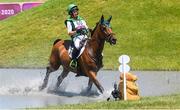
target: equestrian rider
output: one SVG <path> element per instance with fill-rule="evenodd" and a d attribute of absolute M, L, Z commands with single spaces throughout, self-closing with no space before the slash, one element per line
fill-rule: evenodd
<path fill-rule="evenodd" d="M 69 15 L 67 19 L 65 20 L 65 24 L 67 28 L 68 34 L 70 36 L 71 36 L 73 43 L 74 47 L 72 53 L 72 59 L 70 63 L 70 67 L 75 68 L 77 67 L 77 57 L 80 51 L 84 44 L 85 43 L 81 41 L 85 41 L 88 38 L 87 35 L 89 31 L 88 30 L 88 26 L 86 24 L 85 20 L 78 15 L 78 10 L 79 10 L 77 5 L 73 4 L 71 4 L 69 5 L 67 10 Z"/>

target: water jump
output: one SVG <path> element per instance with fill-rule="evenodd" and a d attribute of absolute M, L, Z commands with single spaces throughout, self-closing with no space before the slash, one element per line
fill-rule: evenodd
<path fill-rule="evenodd" d="M 62 82 L 65 77 L 67 76 L 70 71 L 80 75 L 81 76 L 85 76 L 89 77 L 88 88 L 87 86 L 87 91 L 90 91 L 93 83 L 94 83 L 100 92 L 103 93 L 104 89 L 96 77 L 97 73 L 102 66 L 102 52 L 104 48 L 105 41 L 111 43 L 109 44 L 114 45 L 116 44 L 116 40 L 115 35 L 112 31 L 112 29 L 110 25 L 110 22 L 112 18 L 112 16 L 110 16 L 108 20 L 105 20 L 103 15 L 102 14 L 101 18 L 94 28 L 91 33 L 91 38 L 87 40 L 84 51 L 82 53 L 78 59 L 78 61 L 77 59 L 78 64 L 77 68 L 71 68 L 69 65 L 71 61 L 71 59 L 68 53 L 68 49 L 71 44 L 70 42 L 72 41 L 68 40 L 56 40 L 54 43 L 49 60 L 49 65 L 47 66 L 47 70 L 46 75 L 44 79 L 43 84 L 38 88 L 41 90 L 42 90 L 47 87 L 49 77 L 50 73 L 51 73 L 57 70 L 61 65 L 63 68 L 63 70 L 61 74 L 57 79 L 56 88 L 58 88 Z"/>

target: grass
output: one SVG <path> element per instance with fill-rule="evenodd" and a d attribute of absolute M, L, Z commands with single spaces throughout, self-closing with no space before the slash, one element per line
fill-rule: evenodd
<path fill-rule="evenodd" d="M 118 61 L 118 57 L 123 54 L 126 54 L 130 56 L 131 60 L 129 64 L 133 70 L 180 70 L 180 0 L 138 0 L 134 1 L 128 0 L 88 0 L 84 1 L 78 0 L 48 0 L 45 4 L 41 6 L 28 11 L 23 12 L 15 16 L 0 22 L 0 67 L 45 67 L 48 63 L 48 58 L 50 54 L 52 46 L 54 40 L 58 38 L 65 39 L 70 39 L 67 35 L 66 29 L 64 24 L 67 14 L 66 9 L 69 3 L 75 3 L 79 5 L 80 11 L 80 15 L 85 18 L 90 28 L 94 27 L 96 22 L 99 20 L 101 15 L 104 14 L 107 19 L 109 15 L 113 16 L 111 24 L 118 40 L 117 45 L 113 46 L 113 47 L 108 44 L 105 45 L 104 52 L 104 60 L 103 58 L 104 65 L 104 69 L 117 69 L 119 65 Z"/>
<path fill-rule="evenodd" d="M 53 106 L 50 106 L 46 108 L 35 108 L 38 109 L 179 109 L 180 107 L 180 95 L 169 95 L 171 96 L 167 96 L 151 97 L 145 97 L 137 101 L 111 101 L 107 102 L 107 101 L 93 103 L 81 104 L 73 104 Z"/>

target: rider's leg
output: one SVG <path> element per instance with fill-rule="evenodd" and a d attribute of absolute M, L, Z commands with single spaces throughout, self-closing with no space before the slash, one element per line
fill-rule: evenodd
<path fill-rule="evenodd" d="M 78 36 L 73 39 L 74 43 L 74 45 L 76 48 L 76 49 L 80 50 L 81 48 L 81 47 L 80 43 L 83 38 L 83 36 L 81 35 L 79 36 Z"/>
<path fill-rule="evenodd" d="M 72 53 L 72 59 L 70 63 L 70 65 L 72 68 L 76 68 L 77 66 L 77 56 L 78 56 L 80 51 L 84 44 L 83 42 L 82 44 L 82 40 L 88 36 L 81 35 L 79 36 L 78 36 L 73 39 L 74 45 L 75 46 Z"/>
<path fill-rule="evenodd" d="M 80 49 L 79 45 L 81 40 L 78 36 L 73 39 L 74 45 L 74 47 L 72 53 L 72 59 L 70 63 L 70 67 L 75 68 L 77 67 L 77 57 L 79 53 L 79 47 Z"/>

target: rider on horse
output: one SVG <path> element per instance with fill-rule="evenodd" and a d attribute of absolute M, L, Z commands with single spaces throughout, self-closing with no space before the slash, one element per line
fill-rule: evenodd
<path fill-rule="evenodd" d="M 85 20 L 78 15 L 78 10 L 79 10 L 77 5 L 73 4 L 71 4 L 69 5 L 67 10 L 69 15 L 67 19 L 65 20 L 65 24 L 67 28 L 68 34 L 68 35 L 72 37 L 71 38 L 73 42 L 73 48 L 74 46 L 72 53 L 72 59 L 70 63 L 70 67 L 75 68 L 77 67 L 77 56 L 78 56 L 81 49 L 84 45 L 85 41 L 87 40 L 88 36 L 87 36 L 89 31 L 88 30 L 88 26 L 86 24 Z"/>

